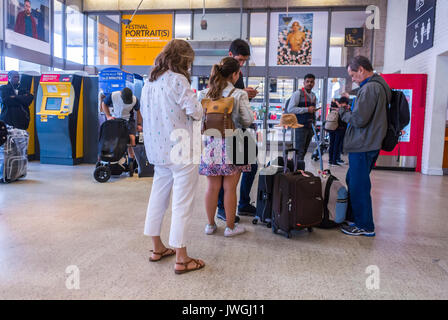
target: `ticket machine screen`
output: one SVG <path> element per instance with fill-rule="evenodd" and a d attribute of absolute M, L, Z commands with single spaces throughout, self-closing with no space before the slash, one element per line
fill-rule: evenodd
<path fill-rule="evenodd" d="M 62 98 L 52 97 L 48 97 L 46 101 L 46 105 L 45 110 L 55 111 L 59 111 L 61 106 L 62 100 Z"/>

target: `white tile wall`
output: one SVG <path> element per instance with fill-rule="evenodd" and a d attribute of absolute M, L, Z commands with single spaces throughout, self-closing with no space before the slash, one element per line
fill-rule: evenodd
<path fill-rule="evenodd" d="M 445 122 L 446 109 L 448 106 L 448 100 L 444 101 L 444 97 L 447 93 L 448 89 L 448 73 L 444 76 L 437 72 L 441 65 L 438 61 L 438 57 L 443 54 L 448 52 L 448 0 L 437 0 L 434 47 L 408 60 L 404 60 L 407 17 L 408 0 L 388 0 L 388 15 L 386 29 L 385 62 L 384 69 L 384 73 L 392 73 L 396 72 L 407 73 L 421 73 L 428 74 L 428 81 L 427 100 L 425 122 L 425 131 L 423 151 L 423 173 L 427 174 L 442 175 L 442 163 L 444 147 Z"/>

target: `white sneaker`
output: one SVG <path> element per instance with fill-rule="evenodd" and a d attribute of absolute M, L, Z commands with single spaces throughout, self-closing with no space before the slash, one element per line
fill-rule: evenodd
<path fill-rule="evenodd" d="M 237 224 L 235 224 L 234 229 L 231 229 L 228 227 L 227 226 L 224 232 L 224 236 L 226 237 L 230 237 L 238 235 L 243 233 L 246 231 L 244 227 Z"/>
<path fill-rule="evenodd" d="M 217 225 L 215 224 L 216 225 L 211 225 L 207 224 L 205 228 L 205 234 L 210 235 L 214 234 L 217 230 Z"/>

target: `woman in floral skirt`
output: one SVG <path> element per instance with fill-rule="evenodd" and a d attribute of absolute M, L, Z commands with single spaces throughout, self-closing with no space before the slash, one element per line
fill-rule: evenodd
<path fill-rule="evenodd" d="M 206 193 L 205 205 L 208 218 L 208 223 L 205 229 L 205 233 L 210 235 L 216 232 L 217 228 L 215 221 L 215 215 L 217 207 L 219 191 L 223 185 L 224 191 L 224 204 L 226 215 L 226 228 L 224 232 L 224 236 L 229 237 L 237 235 L 245 232 L 244 227 L 234 223 L 236 214 L 237 200 L 236 188 L 240 178 L 241 172 L 247 172 L 251 171 L 251 165 L 246 165 L 238 166 L 229 161 L 230 156 L 226 147 L 231 141 L 232 137 L 221 138 L 221 137 L 205 136 L 205 149 L 202 155 L 199 171 L 200 175 L 207 176 L 208 186 Z M 240 66 L 237 60 L 231 57 L 226 57 L 220 63 L 213 66 L 209 83 L 209 88 L 200 92 L 199 99 L 201 101 L 205 98 L 215 100 L 231 95 L 234 99 L 234 105 L 232 113 L 232 119 L 236 129 L 244 129 L 249 127 L 254 120 L 254 115 L 250 107 L 248 95 L 245 91 L 234 87 L 240 76 Z"/>

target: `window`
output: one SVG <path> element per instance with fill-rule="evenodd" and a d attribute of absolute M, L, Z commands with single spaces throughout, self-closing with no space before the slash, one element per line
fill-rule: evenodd
<path fill-rule="evenodd" d="M 64 6 L 62 3 L 58 1 L 54 1 L 54 34 L 53 32 L 54 40 L 54 56 L 59 58 L 63 58 L 63 27 L 62 29 L 63 23 L 63 16 Z"/>
<path fill-rule="evenodd" d="M 219 62 L 223 57 L 228 56 L 229 48 L 232 41 L 238 38 L 247 39 L 247 14 L 243 14 L 242 35 L 240 37 L 240 13 L 238 13 L 206 14 L 204 18 L 207 20 L 207 30 L 202 30 L 201 27 L 202 14 L 194 14 L 194 26 L 193 31 L 194 35 L 193 40 L 195 41 L 190 42 L 196 54 L 194 64 L 197 65 L 209 66 Z"/>
<path fill-rule="evenodd" d="M 27 72 L 32 71 L 40 73 L 49 71 L 50 67 L 40 65 L 22 60 L 17 59 L 8 57 L 5 57 L 5 71 L 13 71 L 11 70 L 22 72 Z"/>
<path fill-rule="evenodd" d="M 266 57 L 267 29 L 267 13 L 252 13 L 250 21 L 250 35 L 251 53 L 251 57 L 249 62 L 250 66 L 265 66 Z"/>
<path fill-rule="evenodd" d="M 66 23 L 67 27 L 67 60 L 81 64 L 84 64 L 84 49 L 83 45 L 84 29 L 84 23 L 83 21 L 84 15 L 75 8 L 75 6 L 68 6 L 67 8 L 66 15 L 67 19 Z"/>
<path fill-rule="evenodd" d="M 95 16 L 90 16 L 92 17 L 88 17 L 88 47 L 87 51 L 88 61 L 88 65 L 96 65 L 98 60 L 97 53 L 97 17 Z"/>
<path fill-rule="evenodd" d="M 109 15 L 101 15 L 95 17 L 89 18 L 89 65 L 92 61 L 94 65 L 119 65 L 119 31 L 120 25 L 119 16 Z M 94 42 L 90 42 L 92 37 Z M 96 57 L 93 60 L 92 57 Z"/>
<path fill-rule="evenodd" d="M 232 41 L 240 37 L 246 40 L 247 36 L 247 14 L 243 14 L 242 36 L 240 36 L 240 13 L 231 13 L 205 14 L 205 19 L 208 25 L 206 30 L 201 30 L 201 21 L 203 16 L 202 13 L 194 15 L 194 41 Z"/>
<path fill-rule="evenodd" d="M 192 15 L 190 14 L 176 14 L 175 17 L 175 30 L 174 37 L 178 39 L 182 39 L 189 40 L 191 39 L 191 23 Z"/>
<path fill-rule="evenodd" d="M 367 16 L 364 11 L 352 11 L 350 12 L 333 12 L 332 16 L 330 44 L 330 58 L 329 65 L 335 67 L 345 66 L 350 58 L 356 55 L 361 54 L 369 57 L 371 46 L 370 40 L 372 36 L 372 32 L 368 29 L 364 28 L 364 42 L 362 47 L 345 47 L 346 28 L 363 28 L 365 24 Z"/>

